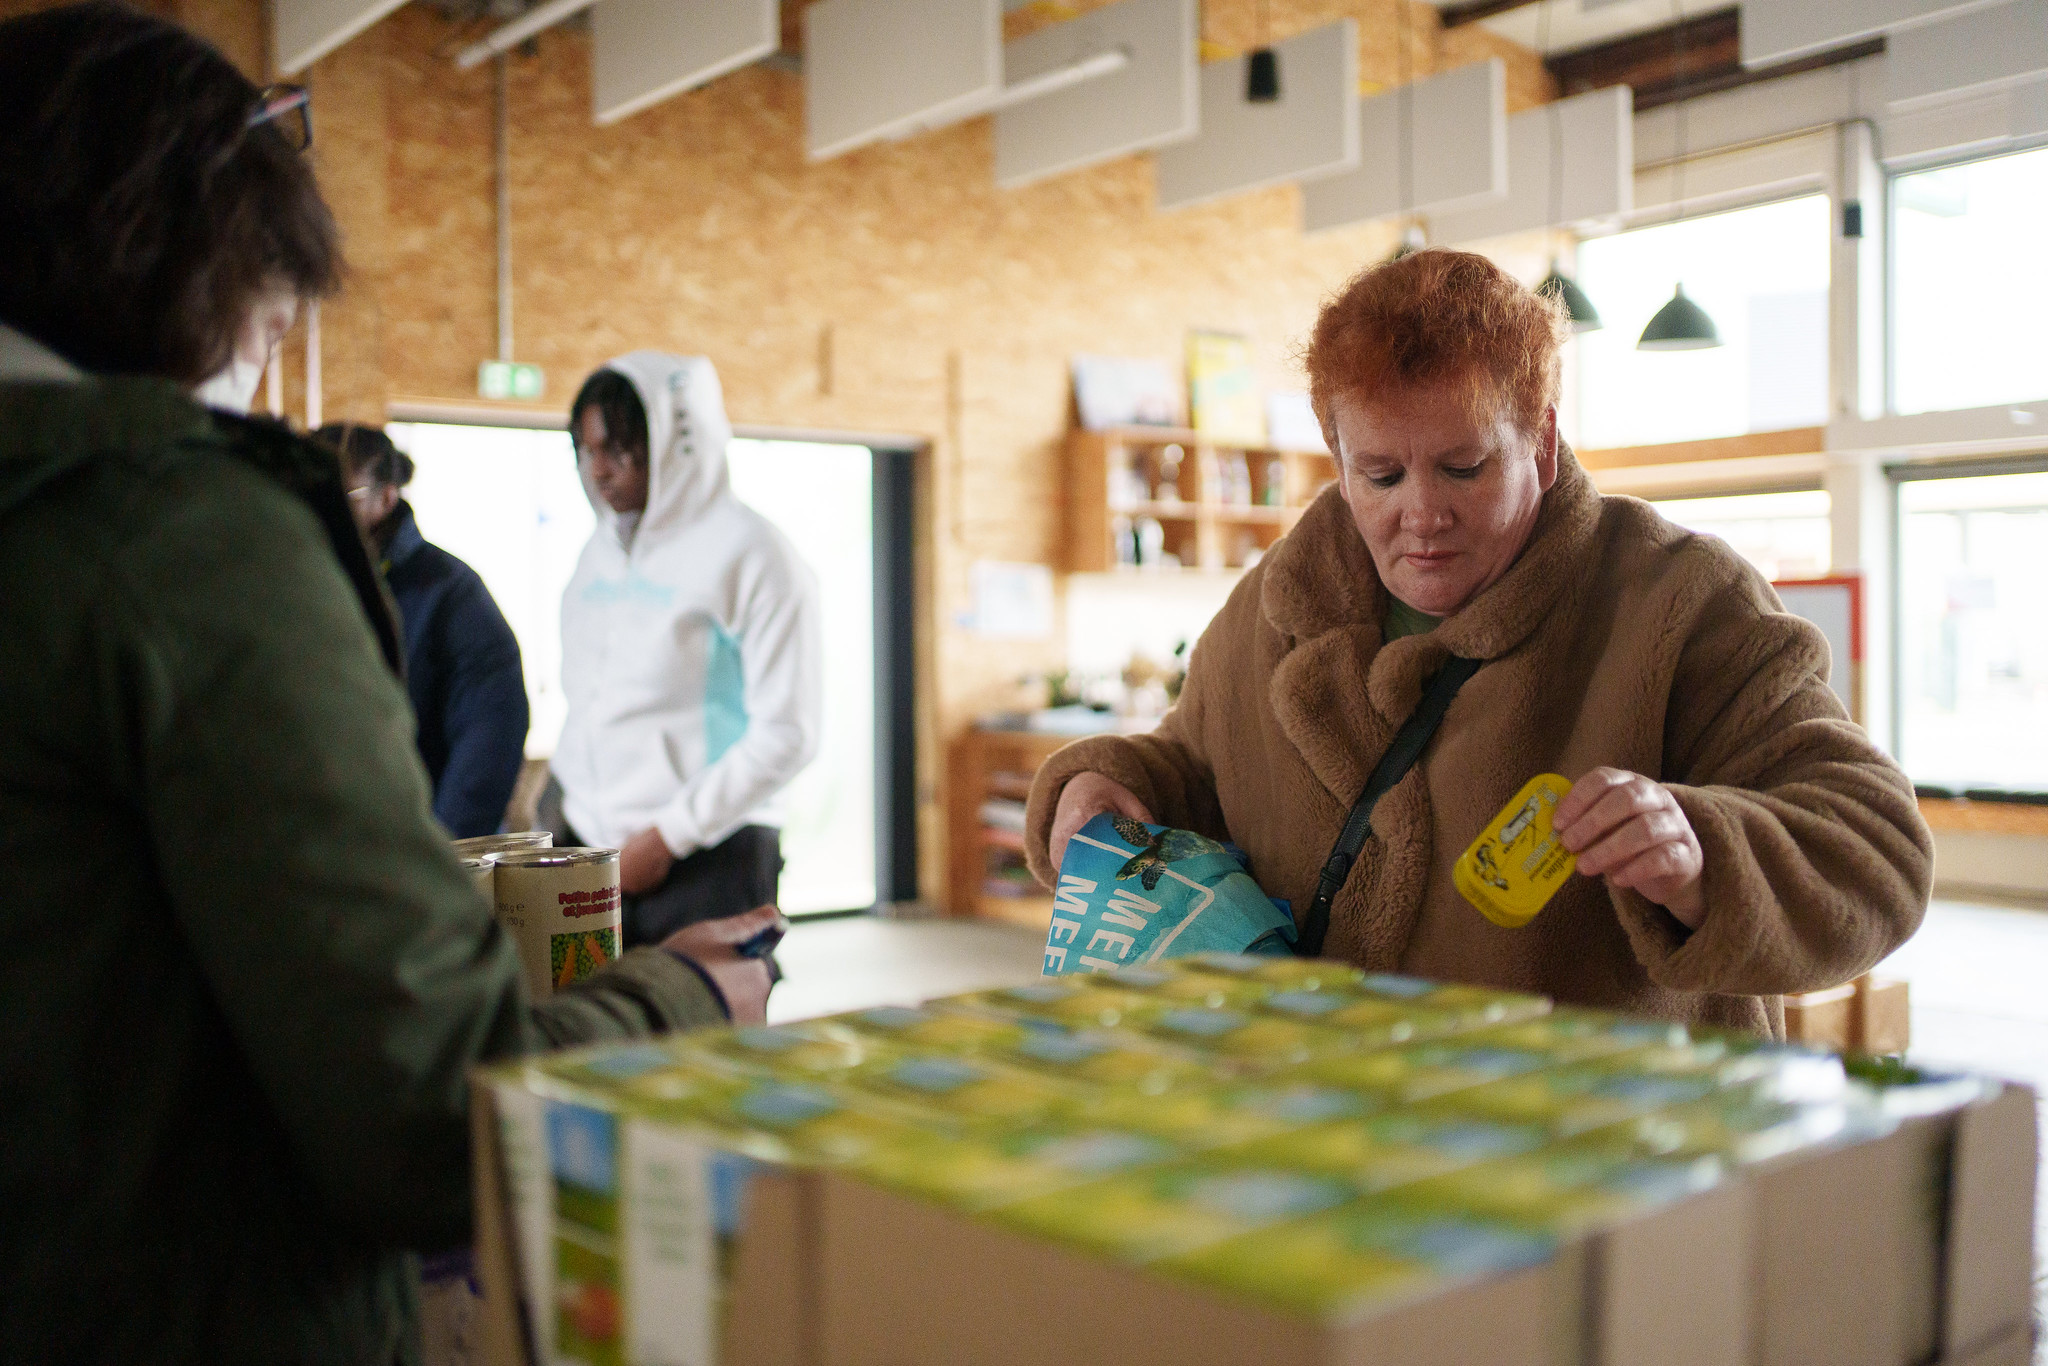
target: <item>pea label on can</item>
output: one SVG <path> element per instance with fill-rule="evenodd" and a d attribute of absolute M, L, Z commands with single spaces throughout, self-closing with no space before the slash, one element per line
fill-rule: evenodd
<path fill-rule="evenodd" d="M 622 926 L 618 850 L 590 848 L 520 849 L 496 855 L 493 861 L 494 900 L 498 920 L 514 938 L 535 1000 L 593 974 L 620 955 Z"/>
<path fill-rule="evenodd" d="M 1576 869 L 1576 857 L 1562 846 L 1552 827 L 1554 809 L 1572 787 L 1571 781 L 1552 773 L 1533 777 L 1486 827 L 1453 866 L 1454 885 L 1487 919 L 1506 928 L 1519 928 L 1532 920 Z"/>

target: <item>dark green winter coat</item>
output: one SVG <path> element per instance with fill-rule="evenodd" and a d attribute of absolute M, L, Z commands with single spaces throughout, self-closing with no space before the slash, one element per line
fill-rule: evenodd
<path fill-rule="evenodd" d="M 388 611 L 352 521 L 334 458 L 276 427 L 212 415 L 156 380 L 89 379 L 76 383 L 0 384 L 0 1073 L 0 1361 L 384 1363 L 413 1356 L 415 1291 L 406 1249 L 446 1249 L 470 1236 L 465 1073 L 477 1062 L 561 1042 L 621 1036 L 714 1021 L 720 1010 L 692 968 L 656 950 L 637 951 L 591 982 L 536 1009 L 525 996 L 515 954 L 432 821 Z"/>

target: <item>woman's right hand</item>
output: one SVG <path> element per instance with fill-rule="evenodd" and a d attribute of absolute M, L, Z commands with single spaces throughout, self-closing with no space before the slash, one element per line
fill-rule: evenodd
<path fill-rule="evenodd" d="M 1069 839 L 1094 817 L 1104 812 L 1113 812 L 1148 824 L 1155 823 L 1152 815 L 1142 801 L 1121 784 L 1101 774 L 1083 771 L 1070 779 L 1063 789 L 1056 808 L 1048 844 L 1048 855 L 1055 870 L 1062 864 Z"/>

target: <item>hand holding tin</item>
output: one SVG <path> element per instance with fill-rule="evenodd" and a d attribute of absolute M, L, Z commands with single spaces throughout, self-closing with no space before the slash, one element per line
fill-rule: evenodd
<path fill-rule="evenodd" d="M 777 908 L 768 904 L 739 915 L 701 921 L 678 930 L 661 944 L 662 949 L 689 959 L 701 969 L 722 994 L 733 1023 L 743 1025 L 765 1023 L 765 1008 L 773 981 L 768 959 L 761 954 L 763 946 L 771 947 L 789 927 Z"/>
<path fill-rule="evenodd" d="M 1703 852 L 1688 818 L 1667 786 L 1639 774 L 1602 766 L 1582 776 L 1556 808 L 1554 825 L 1564 845 L 1576 855 L 1579 873 L 1604 877 L 1611 888 L 1627 888 L 1662 906 L 1689 929 L 1697 929 L 1704 919 Z"/>

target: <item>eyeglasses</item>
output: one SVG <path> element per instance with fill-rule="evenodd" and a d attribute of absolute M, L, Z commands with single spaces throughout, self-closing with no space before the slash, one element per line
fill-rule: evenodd
<path fill-rule="evenodd" d="M 309 151 L 313 138 L 310 110 L 310 92 L 305 86 L 293 84 L 272 84 L 259 92 L 258 104 L 248 117 L 246 127 L 252 129 L 268 123 L 276 123 L 280 133 L 295 150 L 300 152 Z"/>

